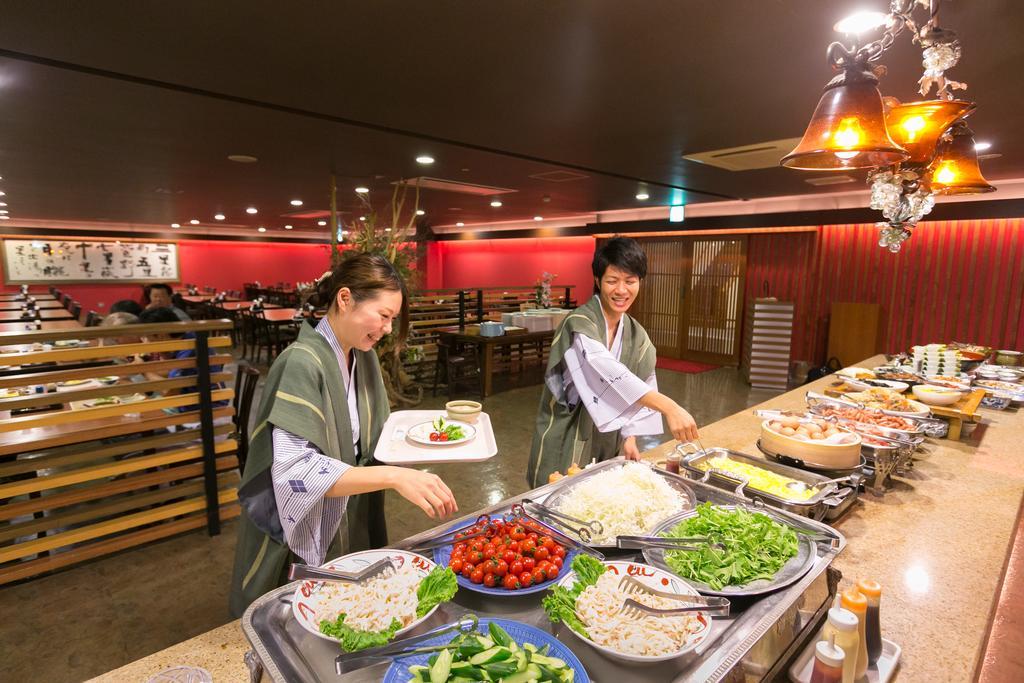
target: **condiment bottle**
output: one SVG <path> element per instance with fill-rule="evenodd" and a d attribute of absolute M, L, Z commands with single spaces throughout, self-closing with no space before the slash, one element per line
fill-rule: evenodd
<path fill-rule="evenodd" d="M 678 475 L 680 472 L 681 455 L 677 452 L 671 452 L 666 457 L 665 465 L 667 471 Z"/>
<path fill-rule="evenodd" d="M 850 611 L 858 618 L 858 630 L 859 642 L 857 652 L 856 678 L 864 677 L 868 664 L 868 658 L 866 644 L 866 621 L 867 599 L 855 587 L 842 592 L 841 606 Z"/>
<path fill-rule="evenodd" d="M 845 655 L 844 651 L 833 642 L 823 640 L 816 643 L 814 664 L 810 680 L 811 683 L 841 683 L 843 666 Z"/>
<path fill-rule="evenodd" d="M 843 683 L 854 683 L 856 676 L 857 653 L 860 641 L 858 630 L 859 623 L 856 615 L 849 611 L 840 607 L 833 607 L 828 612 L 828 617 L 822 631 L 822 638 L 827 639 L 833 639 L 836 645 L 844 651 L 845 655 L 843 666 L 842 679 Z"/>
<path fill-rule="evenodd" d="M 869 665 L 875 665 L 881 655 L 882 647 L 880 627 L 880 610 L 881 586 L 876 581 L 868 579 L 861 579 L 857 585 L 859 590 L 867 598 L 866 623 L 866 643 Z"/>

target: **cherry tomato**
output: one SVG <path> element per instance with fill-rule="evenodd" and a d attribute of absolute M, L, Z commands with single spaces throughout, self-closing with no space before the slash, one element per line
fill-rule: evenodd
<path fill-rule="evenodd" d="M 552 557 L 551 563 L 560 571 L 562 567 L 564 562 L 563 557 L 559 556 Z"/>
<path fill-rule="evenodd" d="M 535 540 L 529 538 L 520 543 L 520 548 L 522 553 L 527 556 L 532 556 L 536 548 L 536 544 Z"/>
<path fill-rule="evenodd" d="M 519 576 L 519 581 L 523 588 L 528 587 L 533 584 L 532 576 L 531 572 L 523 571 Z"/>
<path fill-rule="evenodd" d="M 504 577 L 508 573 L 509 567 L 508 563 L 504 560 L 498 560 L 495 567 L 494 572 L 498 577 Z"/>
<path fill-rule="evenodd" d="M 439 441 L 445 442 L 449 440 L 449 437 L 447 433 L 442 433 L 440 434 L 439 435 Z"/>
<path fill-rule="evenodd" d="M 485 586 L 493 588 L 497 584 L 498 580 L 495 573 L 486 573 L 483 577 L 483 583 Z"/>
<path fill-rule="evenodd" d="M 514 553 L 518 553 L 520 550 L 520 543 L 515 540 L 511 540 L 507 545 L 509 550 L 510 550 Z"/>
<path fill-rule="evenodd" d="M 566 552 L 564 547 L 560 545 L 556 544 L 553 550 L 549 552 L 556 557 L 564 558 Z"/>
<path fill-rule="evenodd" d="M 468 560 L 475 564 L 482 562 L 486 559 L 484 553 L 480 551 L 471 551 L 467 556 Z"/>
<path fill-rule="evenodd" d="M 519 560 L 516 560 L 509 564 L 509 572 L 514 575 L 518 576 L 524 572 L 524 567 L 523 562 Z"/>
<path fill-rule="evenodd" d="M 524 540 L 527 536 L 525 531 L 522 526 L 516 526 L 513 530 L 511 536 L 514 541 L 520 541 Z"/>
<path fill-rule="evenodd" d="M 542 583 L 547 580 L 547 576 L 543 569 L 535 568 L 532 573 L 531 577 L 534 584 L 538 584 Z"/>
<path fill-rule="evenodd" d="M 484 542 L 477 538 L 478 539 L 473 539 L 470 545 L 470 550 L 475 551 L 482 551 L 485 544 Z"/>
<path fill-rule="evenodd" d="M 489 559 L 496 554 L 496 547 L 492 544 L 489 543 L 484 546 L 482 551 L 485 557 L 485 558 Z"/>
<path fill-rule="evenodd" d="M 549 552 L 553 549 L 556 544 L 552 538 L 548 537 L 543 537 L 539 543 L 539 544 L 546 548 Z"/>
<path fill-rule="evenodd" d="M 527 538 L 535 542 L 535 544 L 539 537 L 538 533 L 534 531 L 532 531 L 527 534 Z"/>
<path fill-rule="evenodd" d="M 503 558 L 504 554 L 507 549 L 505 545 L 499 542 L 494 544 L 494 556 L 500 559 Z"/>
<path fill-rule="evenodd" d="M 536 548 L 533 555 L 534 559 L 538 561 L 546 560 L 549 556 L 549 551 L 546 547 L 542 546 Z"/>
<path fill-rule="evenodd" d="M 454 544 L 453 549 L 453 553 L 458 552 L 464 552 L 467 548 L 467 543 L 463 541 L 459 541 Z"/>
<path fill-rule="evenodd" d="M 450 562 L 449 566 L 453 572 L 457 574 L 461 572 L 465 562 L 460 558 L 453 558 Z"/>
<path fill-rule="evenodd" d="M 536 565 L 534 557 L 524 557 L 522 561 L 523 568 L 524 572 L 532 572 Z"/>
<path fill-rule="evenodd" d="M 510 550 L 506 550 L 502 556 L 502 560 L 508 564 L 510 564 L 515 561 L 516 555 L 514 551 Z"/>
<path fill-rule="evenodd" d="M 467 562 L 463 564 L 461 573 L 463 577 L 467 578 L 471 578 L 472 573 L 476 567 L 471 563 Z"/>
<path fill-rule="evenodd" d="M 508 590 L 516 590 L 520 588 L 521 584 L 519 579 L 516 575 L 512 574 L 507 574 L 504 578 L 503 583 L 503 587 Z"/>
<path fill-rule="evenodd" d="M 430 441 L 434 442 L 438 441 L 438 436 L 436 432 L 432 432 L 429 437 Z"/>
<path fill-rule="evenodd" d="M 471 574 L 470 579 L 473 583 L 477 584 L 481 584 L 483 582 L 484 574 L 483 570 L 479 568 L 475 568 Z"/>

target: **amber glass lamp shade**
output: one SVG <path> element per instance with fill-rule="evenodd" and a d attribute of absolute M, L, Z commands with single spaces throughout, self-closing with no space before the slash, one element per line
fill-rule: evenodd
<path fill-rule="evenodd" d="M 982 175 L 979 167 L 973 135 L 968 127 L 961 123 L 954 128 L 951 140 L 942 143 L 930 169 L 932 191 L 941 195 L 979 194 L 995 191 L 995 187 L 989 184 Z"/>
<path fill-rule="evenodd" d="M 960 100 L 933 100 L 901 104 L 891 108 L 886 116 L 887 129 L 893 140 L 908 152 L 910 156 L 905 163 L 924 165 L 930 164 L 936 152 L 936 147 L 940 137 L 953 123 L 971 113 L 976 108 L 973 103 Z"/>
<path fill-rule="evenodd" d="M 882 101 L 874 78 L 848 73 L 829 84 L 822 96 L 800 143 L 793 151 L 782 159 L 781 164 L 789 168 L 811 170 L 843 170 L 887 166 L 907 159 L 909 154 L 891 139 L 886 128 Z"/>

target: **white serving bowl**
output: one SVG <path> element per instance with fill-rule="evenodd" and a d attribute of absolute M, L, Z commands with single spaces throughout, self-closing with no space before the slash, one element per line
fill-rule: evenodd
<path fill-rule="evenodd" d="M 614 561 L 603 562 L 610 572 L 614 572 L 622 577 L 631 576 L 657 590 L 699 596 L 698 592 L 678 577 L 650 565 L 634 562 Z M 574 636 L 609 658 L 625 662 L 647 664 L 652 664 L 678 658 L 694 650 L 710 636 L 713 619 L 702 612 L 694 613 L 703 623 L 703 628 L 690 636 L 682 649 L 676 652 L 655 656 L 645 656 L 623 653 L 599 644 L 569 628 L 564 628 Z M 569 588 L 575 584 L 576 576 L 574 572 L 570 571 L 558 581 L 558 585 Z"/>
<path fill-rule="evenodd" d="M 913 394 L 917 399 L 926 404 L 940 406 L 944 406 L 951 405 L 959 401 L 963 394 L 963 391 L 930 385 L 917 385 L 913 387 Z"/>

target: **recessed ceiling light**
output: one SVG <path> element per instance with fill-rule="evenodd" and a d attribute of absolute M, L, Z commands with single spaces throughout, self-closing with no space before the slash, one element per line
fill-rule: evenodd
<path fill-rule="evenodd" d="M 635 195 L 635 199 L 642 201 L 649 199 L 650 195 L 648 193 L 644 192 L 640 192 Z"/>
<path fill-rule="evenodd" d="M 246 208 L 246 213 L 249 214 L 257 214 L 259 210 L 255 207 L 249 206 L 251 207 Z"/>
<path fill-rule="evenodd" d="M 434 163 L 435 159 L 428 155 L 421 155 L 416 157 L 416 162 L 424 165 L 428 165 Z"/>
<path fill-rule="evenodd" d="M 258 227 L 258 232 L 262 232 L 260 233 L 266 232 L 266 228 L 262 226 Z"/>
<path fill-rule="evenodd" d="M 975 142 L 975 151 L 984 151 L 990 149 L 993 143 L 982 141 L 984 142 Z"/>
<path fill-rule="evenodd" d="M 417 216 L 421 216 L 425 215 L 425 211 L 421 209 L 415 212 Z"/>
<path fill-rule="evenodd" d="M 9 216 L 5 215 L 0 215 L 0 220 L 9 220 L 10 218 Z"/>
<path fill-rule="evenodd" d="M 500 200 L 494 200 L 490 202 L 490 206 L 493 207 L 498 208 L 504 205 L 503 204 Z"/>
<path fill-rule="evenodd" d="M 886 25 L 888 19 L 888 15 L 884 13 L 876 11 L 858 11 L 837 22 L 834 26 L 834 30 L 840 33 L 847 34 L 857 34 L 875 29 Z"/>
<path fill-rule="evenodd" d="M 300 207 L 303 205 L 303 201 L 299 199 L 294 199 L 289 202 L 293 206 Z"/>
<path fill-rule="evenodd" d="M 234 162 L 241 163 L 256 163 L 258 160 L 258 158 L 254 156 L 248 155 L 232 154 L 234 155 L 228 155 L 228 159 Z"/>
<path fill-rule="evenodd" d="M 369 192 L 369 188 L 362 186 L 360 186 L 355 188 L 355 192 L 358 194 L 365 194 Z"/>
<path fill-rule="evenodd" d="M 366 221 L 366 216 L 360 216 L 359 219 L 361 221 Z"/>
<path fill-rule="evenodd" d="M 220 213 L 214 215 L 215 220 L 222 221 L 226 218 L 224 214 Z"/>
<path fill-rule="evenodd" d="M 172 223 L 171 226 L 173 228 L 180 228 L 180 224 L 178 223 Z"/>
<path fill-rule="evenodd" d="M 195 225 L 199 225 L 200 221 L 196 219 L 191 219 L 190 222 L 190 224 Z"/>
<path fill-rule="evenodd" d="M 464 222 L 457 222 L 456 225 L 458 227 L 462 227 L 465 225 Z"/>
<path fill-rule="evenodd" d="M 6 194 L 5 192 L 1 191 L 0 192 L 0 196 L 5 196 Z"/>
<path fill-rule="evenodd" d="M 293 226 L 291 225 L 286 225 L 285 224 L 284 229 L 288 230 L 292 230 L 293 228 Z"/>
<path fill-rule="evenodd" d="M 385 232 L 389 232 L 393 229 L 389 228 L 384 228 Z"/>
<path fill-rule="evenodd" d="M 8 206 L 6 202 L 0 202 L 0 206 L 6 207 L 7 206 Z"/>
<path fill-rule="evenodd" d="M 542 221 L 544 217 L 540 216 L 534 216 L 533 219 L 535 221 Z"/>
<path fill-rule="evenodd" d="M 317 225 L 323 227 L 327 225 L 327 222 L 322 220 L 317 222 Z"/>
<path fill-rule="evenodd" d="M 0 214 L 8 214 L 9 212 L 8 210 L 4 209 L 0 209 Z"/>

